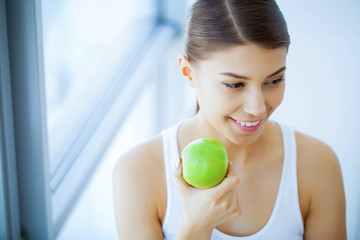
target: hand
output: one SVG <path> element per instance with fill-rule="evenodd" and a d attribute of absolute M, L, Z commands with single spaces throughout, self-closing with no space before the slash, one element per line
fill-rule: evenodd
<path fill-rule="evenodd" d="M 235 186 L 239 183 L 239 179 L 233 170 L 231 162 L 229 162 L 227 175 L 221 183 L 213 188 L 205 189 L 201 189 L 193 187 L 184 180 L 182 176 L 182 163 L 181 161 L 179 167 L 174 169 L 173 174 L 178 186 L 181 195 L 183 206 L 183 211 L 180 219 L 179 228 L 185 228 L 194 234 L 194 231 L 202 232 L 206 231 L 206 235 L 211 236 L 213 228 L 241 214 L 238 196 L 234 190 Z"/>

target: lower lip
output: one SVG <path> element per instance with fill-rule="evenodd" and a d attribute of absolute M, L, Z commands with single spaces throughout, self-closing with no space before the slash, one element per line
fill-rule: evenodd
<path fill-rule="evenodd" d="M 244 126 L 243 126 L 234 119 L 232 118 L 230 118 L 235 125 L 240 129 L 245 132 L 253 132 L 259 129 L 262 123 L 262 120 L 260 120 L 260 122 L 255 126 L 248 127 Z"/>

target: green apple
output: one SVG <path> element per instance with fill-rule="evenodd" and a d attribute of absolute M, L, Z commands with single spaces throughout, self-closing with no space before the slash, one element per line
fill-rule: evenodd
<path fill-rule="evenodd" d="M 182 153 L 183 179 L 191 185 L 198 188 L 209 188 L 213 187 L 217 185 L 223 180 L 227 173 L 228 165 L 228 159 L 227 152 L 223 144 L 219 141 L 215 139 L 207 138 L 202 138 L 194 141 L 187 145 Z"/>

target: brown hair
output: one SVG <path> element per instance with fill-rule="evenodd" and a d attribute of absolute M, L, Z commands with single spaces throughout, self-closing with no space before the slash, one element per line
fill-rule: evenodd
<path fill-rule="evenodd" d="M 290 37 L 287 28 L 286 21 L 275 0 L 196 0 L 190 8 L 187 18 L 187 22 L 185 30 L 185 53 L 190 62 L 194 64 L 209 57 L 212 52 L 218 51 L 233 46 L 253 43 L 266 48 L 273 49 L 283 47 L 289 48 L 290 42 Z M 197 101 L 196 114 L 199 110 L 199 104 Z"/>
<path fill-rule="evenodd" d="M 210 53 L 224 49 L 236 45 L 243 45 L 253 43 L 263 47 L 272 49 L 282 47 L 288 47 L 290 44 L 290 39 L 287 28 L 286 22 L 275 0 L 196 0 L 193 4 L 188 13 L 187 22 L 185 32 L 185 52 L 190 62 L 194 64 L 199 61 L 208 58 Z"/>

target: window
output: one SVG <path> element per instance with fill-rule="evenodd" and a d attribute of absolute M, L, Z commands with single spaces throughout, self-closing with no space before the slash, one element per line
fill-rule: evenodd
<path fill-rule="evenodd" d="M 101 129 L 105 132 L 117 125 L 115 121 L 105 129 L 101 124 L 116 100 L 121 94 L 137 65 L 136 59 L 141 59 L 147 51 L 143 46 L 148 46 L 150 37 L 156 27 L 156 5 L 154 0 L 140 0 L 123 2 L 118 0 L 64 1 L 42 0 L 42 14 L 44 62 L 44 81 L 45 89 L 49 168 L 52 216 L 52 221 L 60 227 L 71 207 L 73 200 L 99 161 L 109 139 L 109 135 L 101 136 L 95 132 Z M 91 143 L 92 138 L 99 142 L 91 150 L 93 157 L 83 157 L 85 152 L 89 152 L 88 147 Z"/>
<path fill-rule="evenodd" d="M 51 188 L 54 192 L 86 142 L 92 131 L 101 120 L 102 115 L 96 116 L 96 111 L 106 112 L 111 101 L 104 102 L 111 89 L 119 82 L 118 75 L 121 69 L 138 45 L 142 44 L 148 35 L 150 30 L 154 23 L 155 3 L 151 0 L 141 0 L 124 2 L 116 0 L 102 1 L 98 0 L 84 1 L 64 1 L 42 0 L 42 12 L 45 74 L 47 125 L 48 129 L 51 183 Z"/>
<path fill-rule="evenodd" d="M 120 81 L 118 77 L 121 70 L 126 64 L 127 59 L 132 56 L 137 46 L 144 43 L 150 31 L 154 25 L 155 5 L 153 0 L 141 0 L 124 2 L 115 0 L 102 1 L 98 0 L 84 1 L 64 1 L 42 0 L 42 12 L 43 34 L 46 105 L 51 184 L 52 191 L 56 190 L 64 176 L 73 163 L 94 129 L 104 115 L 96 115 L 97 112 L 107 113 L 112 101 L 106 101 L 109 93 L 116 85 L 119 91 L 122 86 L 117 86 Z"/>
<path fill-rule="evenodd" d="M 20 219 L 23 232 L 28 239 L 54 239 L 58 233 L 117 130 L 125 119 L 133 104 L 137 101 L 137 97 L 148 84 L 155 81 L 154 65 L 157 54 L 164 54 L 164 47 L 170 42 L 176 30 L 175 15 L 171 13 L 172 23 L 167 25 L 166 8 L 175 4 L 181 5 L 183 1 L 169 1 L 167 5 L 164 0 L 141 0 L 127 1 L 115 0 L 65 1 L 45 0 L 41 1 L 29 0 L 20 4 L 9 1 L 6 8 L 9 30 L 9 48 L 14 100 L 15 135 L 19 178 L 19 194 L 21 213 Z"/>

